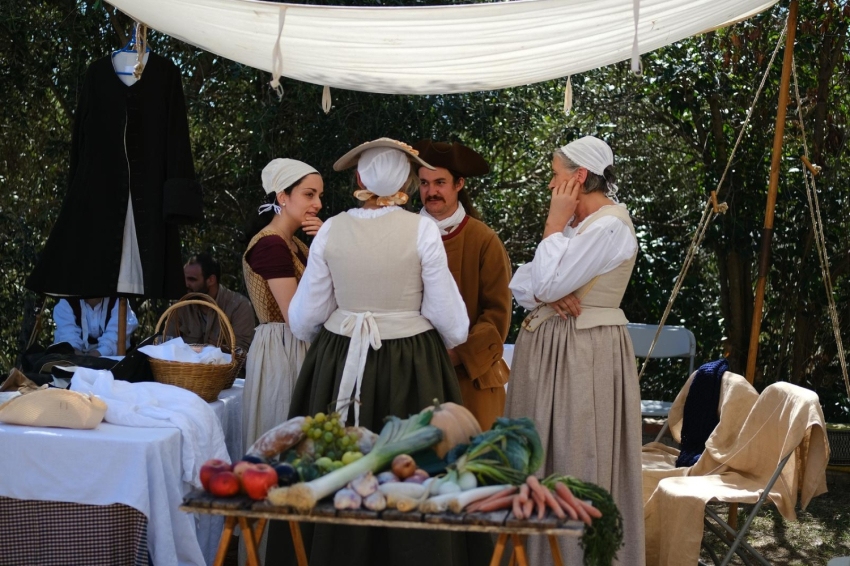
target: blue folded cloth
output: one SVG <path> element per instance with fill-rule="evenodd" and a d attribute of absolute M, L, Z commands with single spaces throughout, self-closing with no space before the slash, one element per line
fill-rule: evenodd
<path fill-rule="evenodd" d="M 722 377 L 729 368 L 727 359 L 722 359 L 706 363 L 699 367 L 692 381 L 685 403 L 683 412 L 681 442 L 681 450 L 676 462 L 676 467 L 689 467 L 695 465 L 704 450 L 706 441 L 719 423 L 718 409 Z"/>

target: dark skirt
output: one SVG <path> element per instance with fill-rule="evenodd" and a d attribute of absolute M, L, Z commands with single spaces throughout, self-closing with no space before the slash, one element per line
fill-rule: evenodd
<path fill-rule="evenodd" d="M 451 533 L 436 531 L 355 527 L 300 523 L 310 566 L 364 565 L 407 566 L 475 566 L 488 564 L 493 550 L 492 540 L 489 535 L 477 533 Z M 405 418 L 432 404 L 434 399 L 462 404 L 459 386 L 444 344 L 435 329 L 411 337 L 382 341 L 382 348 L 368 352 L 361 389 L 360 425 L 379 434 L 385 417 L 391 415 Z M 295 386 L 289 417 L 327 412 L 335 401 L 351 338 L 330 332 L 323 328 L 311 345 Z M 285 523 L 271 522 L 269 534 L 266 565 L 296 564 L 288 527 Z M 353 419 L 353 410 L 349 410 L 349 420 Z"/>

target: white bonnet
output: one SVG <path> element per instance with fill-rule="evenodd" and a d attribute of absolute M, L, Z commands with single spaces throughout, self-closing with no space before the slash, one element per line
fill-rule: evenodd
<path fill-rule="evenodd" d="M 305 176 L 309 174 L 318 173 L 316 169 L 305 163 L 297 160 L 285 158 L 276 158 L 267 164 L 262 171 L 262 184 L 266 194 L 278 193 L 286 189 Z"/>
<path fill-rule="evenodd" d="M 593 136 L 585 136 L 566 145 L 560 148 L 563 153 L 572 161 L 576 164 L 600 176 L 604 176 L 604 170 L 609 166 L 613 165 L 613 152 L 606 142 Z"/>
<path fill-rule="evenodd" d="M 357 170 L 360 176 L 360 180 L 367 190 L 381 197 L 387 197 L 393 195 L 403 188 L 411 173 L 411 164 L 407 154 L 401 150 L 385 147 L 373 147 L 362 152 L 357 163 Z"/>

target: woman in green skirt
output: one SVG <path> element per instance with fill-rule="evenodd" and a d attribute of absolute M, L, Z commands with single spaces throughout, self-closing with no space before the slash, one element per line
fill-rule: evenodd
<path fill-rule="evenodd" d="M 469 323 L 464 304 L 449 270 L 442 242 L 435 224 L 400 208 L 408 199 L 404 190 L 412 176 L 411 163 L 430 168 L 409 146 L 385 137 L 354 148 L 333 165 L 337 172 L 356 165 L 359 190 L 354 193 L 363 206 L 340 214 L 325 222 L 312 243 L 310 261 L 288 311 L 293 334 L 312 343 L 296 384 L 290 416 L 337 410 L 346 424 L 357 424 L 379 433 L 385 417 L 392 415 L 405 418 L 436 401 L 463 403 L 447 350 L 466 341 Z M 439 532 L 318 525 L 304 535 L 311 565 L 429 565 L 462 566 L 487 563 L 492 546 L 489 538 Z"/>

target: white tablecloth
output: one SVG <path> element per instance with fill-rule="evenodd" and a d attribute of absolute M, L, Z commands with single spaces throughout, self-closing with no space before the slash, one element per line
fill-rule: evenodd
<path fill-rule="evenodd" d="M 0 495 L 12 498 L 100 505 L 119 503 L 138 509 L 148 518 L 148 539 L 151 558 L 156 566 L 212 565 L 224 519 L 205 515 L 200 519 L 177 510 L 184 496 L 191 488 L 182 481 L 181 436 L 178 428 L 139 428 L 114 425 L 103 422 L 94 430 L 25 427 L 0 423 Z M 223 392 L 211 406 L 221 422 L 229 455 L 235 460 L 242 456 L 241 435 L 241 405 L 243 380 L 237 380 L 233 388 Z"/>
<path fill-rule="evenodd" d="M 100 505 L 119 503 L 138 509 L 148 518 L 148 547 L 155 566 L 204 565 L 204 560 L 198 542 L 192 516 L 177 510 L 187 489 L 182 480 L 181 437 L 178 428 L 134 428 L 101 423 L 95 430 L 80 430 L 28 427 L 0 423 L 0 495 L 12 498 Z"/>
<path fill-rule="evenodd" d="M 232 462 L 238 461 L 244 454 L 242 446 L 242 394 L 244 386 L 244 379 L 237 379 L 232 388 L 221 392 L 217 401 L 213 402 L 211 406 L 221 422 L 227 448 Z M 215 515 L 204 514 L 202 515 L 195 515 L 197 527 L 197 538 L 203 555 L 208 565 L 213 565 L 224 523 L 224 517 Z"/>
<path fill-rule="evenodd" d="M 216 415 L 220 420 L 225 439 L 225 443 L 232 462 L 238 461 L 244 454 L 242 443 L 242 396 L 244 388 L 244 379 L 236 379 L 232 388 L 221 392 L 217 401 L 210 404 Z"/>

